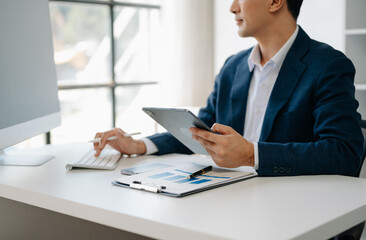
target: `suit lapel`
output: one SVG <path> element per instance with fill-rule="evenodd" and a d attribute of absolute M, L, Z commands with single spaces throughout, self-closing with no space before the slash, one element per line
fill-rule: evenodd
<path fill-rule="evenodd" d="M 284 61 L 271 94 L 266 111 L 263 123 L 260 141 L 266 141 L 268 138 L 272 129 L 275 119 L 279 112 L 285 105 L 289 100 L 299 81 L 306 67 L 301 61 L 301 58 L 305 55 L 309 48 L 310 43 L 310 39 L 304 31 L 300 27 L 298 35 L 293 45 L 287 55 Z"/>
<path fill-rule="evenodd" d="M 244 129 L 244 124 L 246 112 L 248 93 L 252 76 L 252 72 L 250 72 L 247 61 L 243 61 L 237 68 L 235 75 L 232 89 L 231 94 L 231 106 L 232 108 L 231 125 L 238 133 L 243 135 Z"/>

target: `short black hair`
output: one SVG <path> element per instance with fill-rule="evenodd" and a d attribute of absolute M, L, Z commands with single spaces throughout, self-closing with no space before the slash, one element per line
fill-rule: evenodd
<path fill-rule="evenodd" d="M 299 15 L 300 11 L 300 10 L 303 0 L 287 0 L 287 2 L 288 8 L 291 14 L 294 18 L 296 21 Z"/>

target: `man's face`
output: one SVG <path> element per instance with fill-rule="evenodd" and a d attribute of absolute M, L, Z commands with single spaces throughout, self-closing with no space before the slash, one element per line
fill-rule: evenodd
<path fill-rule="evenodd" d="M 235 20 L 238 27 L 238 32 L 239 36 L 244 37 L 256 37 L 262 31 L 267 27 L 268 19 L 269 14 L 270 0 L 234 0 L 230 9 L 230 10 L 235 16 Z"/>

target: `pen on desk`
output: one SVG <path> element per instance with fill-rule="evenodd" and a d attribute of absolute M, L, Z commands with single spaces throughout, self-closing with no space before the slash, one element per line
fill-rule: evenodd
<path fill-rule="evenodd" d="M 141 134 L 140 132 L 134 132 L 136 133 L 124 134 L 125 137 L 132 137 L 130 136 Z M 96 138 L 94 139 L 87 142 L 97 143 L 95 142 L 100 142 L 101 138 Z M 116 136 L 112 136 L 107 139 L 109 141 L 118 139 L 117 138 Z"/>
<path fill-rule="evenodd" d="M 193 173 L 186 178 L 189 179 L 190 179 L 206 173 L 212 170 L 212 166 L 207 166 L 209 167 L 206 167 L 200 170 Z"/>

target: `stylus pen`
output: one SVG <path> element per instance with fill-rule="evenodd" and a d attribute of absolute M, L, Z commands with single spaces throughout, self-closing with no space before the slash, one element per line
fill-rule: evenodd
<path fill-rule="evenodd" d="M 134 132 L 136 133 L 124 134 L 125 137 L 132 137 L 130 136 L 141 134 L 140 132 Z M 95 142 L 100 142 L 101 138 L 96 138 L 94 139 L 87 142 L 97 143 Z M 116 136 L 112 136 L 107 139 L 109 141 L 118 139 L 117 138 Z"/>
<path fill-rule="evenodd" d="M 212 166 L 207 166 L 209 167 L 206 167 L 200 170 L 193 173 L 186 178 L 189 179 L 199 176 L 208 172 L 212 170 Z"/>

